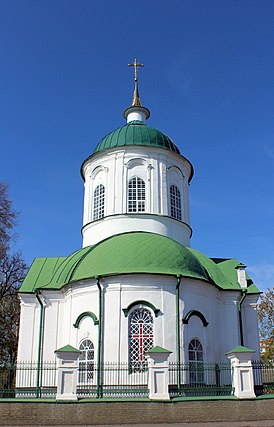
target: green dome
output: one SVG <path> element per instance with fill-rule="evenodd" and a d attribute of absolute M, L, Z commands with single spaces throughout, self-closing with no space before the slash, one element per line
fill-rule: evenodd
<path fill-rule="evenodd" d="M 103 138 L 99 143 L 93 152 L 95 153 L 116 147 L 136 145 L 134 146 L 147 146 L 164 148 L 177 153 L 180 154 L 179 150 L 172 140 L 166 135 L 160 131 L 148 126 L 144 122 L 135 120 L 128 123 L 124 126 L 110 133 Z"/>
<path fill-rule="evenodd" d="M 142 273 L 152 274 L 181 275 L 187 277 L 209 281 L 209 277 L 199 260 L 186 247 L 167 237 L 153 233 L 141 232 L 132 232 L 113 236 L 95 245 L 81 249 L 68 257 L 63 261 L 57 270 L 52 279 L 44 288 L 51 288 L 59 289 L 66 284 L 72 282 L 79 281 L 93 277 L 123 274 Z"/>

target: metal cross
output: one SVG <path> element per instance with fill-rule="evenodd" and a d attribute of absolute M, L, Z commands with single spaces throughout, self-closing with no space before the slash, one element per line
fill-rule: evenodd
<path fill-rule="evenodd" d="M 138 82 L 138 67 L 144 67 L 144 64 L 138 63 L 138 61 L 139 60 L 135 59 L 133 64 L 128 64 L 129 67 L 134 67 L 134 78 L 135 82 Z"/>
<path fill-rule="evenodd" d="M 139 350 L 139 361 L 144 361 L 144 354 L 145 350 L 144 346 L 145 344 L 145 340 L 151 338 L 153 339 L 153 334 L 148 332 L 149 333 L 146 333 L 144 332 L 143 323 L 139 322 L 138 325 L 138 332 L 131 335 L 132 339 L 137 340 L 139 345 L 138 344 Z"/>

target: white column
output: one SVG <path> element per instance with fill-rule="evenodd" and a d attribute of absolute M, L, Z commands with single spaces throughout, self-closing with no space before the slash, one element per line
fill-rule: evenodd
<path fill-rule="evenodd" d="M 168 357 L 172 352 L 161 347 L 158 346 L 154 347 L 146 353 L 148 362 L 149 375 L 148 380 L 149 398 L 155 400 L 170 400 L 168 389 L 169 380 L 168 375 Z"/>
<path fill-rule="evenodd" d="M 232 374 L 232 384 L 234 388 L 234 396 L 240 399 L 255 398 L 254 387 L 253 373 L 252 362 L 252 355 L 255 351 L 245 347 L 241 346 L 237 346 L 232 350 L 230 352 L 226 353 L 231 362 Z"/>
<path fill-rule="evenodd" d="M 56 400 L 76 401 L 78 399 L 77 394 L 77 382 L 78 362 L 78 358 L 81 352 L 73 347 L 68 345 L 55 351 L 57 357 L 58 365 L 57 391 Z"/>

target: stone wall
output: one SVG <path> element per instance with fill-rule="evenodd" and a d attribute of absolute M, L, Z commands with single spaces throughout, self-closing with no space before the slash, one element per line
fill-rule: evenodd
<path fill-rule="evenodd" d="M 274 399 L 266 399 L 236 400 L 232 399 L 230 400 L 216 400 L 188 401 L 168 403 L 144 402 L 89 402 L 67 403 L 57 403 L 53 402 L 47 403 L 41 401 L 33 402 L 8 402 L 0 401 L 0 426 L 30 425 L 32 426 L 39 425 L 85 425 L 120 424 L 171 423 L 187 422 L 240 421 L 249 421 L 274 420 Z"/>

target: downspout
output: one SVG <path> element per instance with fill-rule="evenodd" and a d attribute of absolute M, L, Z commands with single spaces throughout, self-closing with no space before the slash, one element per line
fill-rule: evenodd
<path fill-rule="evenodd" d="M 98 398 L 102 397 L 102 393 L 101 374 L 102 369 L 101 362 L 101 356 L 102 336 L 102 290 L 99 277 L 96 277 L 96 281 L 98 289 L 98 309 L 99 313 L 98 316 L 99 320 L 98 327 L 98 336 L 97 357 L 97 398 Z"/>
<path fill-rule="evenodd" d="M 179 301 L 180 303 L 179 297 L 179 293 L 181 282 L 181 275 L 177 275 L 176 294 L 176 346 L 177 366 L 177 381 L 178 395 L 181 396 L 181 359 L 180 346 L 181 348 L 180 341 L 180 326 L 181 326 L 180 322 L 180 318 Z"/>
<path fill-rule="evenodd" d="M 238 310 L 239 314 L 239 318 L 240 336 L 240 340 L 241 346 L 244 346 L 243 328 L 242 313 L 242 305 L 246 297 L 247 293 L 247 289 L 242 289 L 241 292 L 242 295 L 240 300 L 238 304 L 237 305 Z"/>
<path fill-rule="evenodd" d="M 36 290 L 35 293 L 38 302 L 40 306 L 40 317 L 39 326 L 38 345 L 37 366 L 37 371 L 36 390 L 36 398 L 40 397 L 41 380 L 42 366 L 43 356 L 44 326 L 44 305 L 39 295 L 41 292 Z"/>

